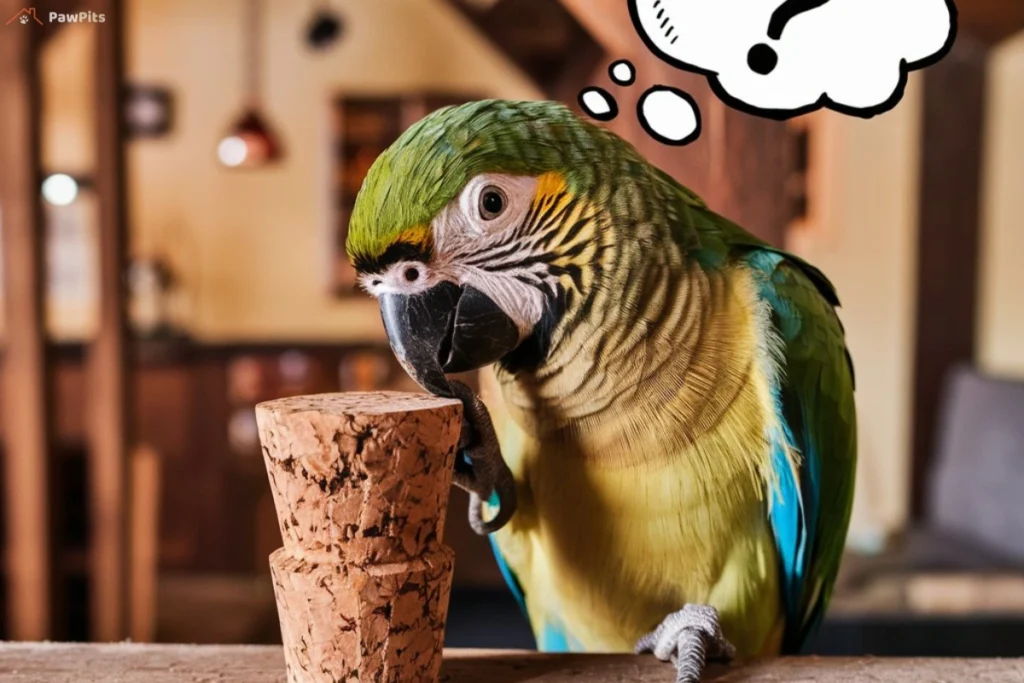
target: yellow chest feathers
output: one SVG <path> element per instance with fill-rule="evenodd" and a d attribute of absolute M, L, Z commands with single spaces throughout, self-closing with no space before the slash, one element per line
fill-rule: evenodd
<path fill-rule="evenodd" d="M 766 323 L 746 279 L 735 276 L 704 284 L 703 302 L 711 310 L 687 336 L 692 345 L 657 365 L 655 375 L 630 367 L 631 381 L 617 396 L 595 400 L 602 409 L 585 408 L 577 395 L 569 403 L 582 418 L 558 416 L 558 403 L 535 384 L 529 391 L 546 416 L 535 417 L 516 384 L 486 375 L 483 395 L 493 415 L 504 455 L 519 484 L 519 508 L 511 523 L 495 536 L 501 551 L 524 587 L 535 629 L 555 621 L 587 650 L 629 650 L 637 637 L 687 602 L 710 602 L 721 610 L 727 634 L 748 655 L 760 650 L 773 624 L 769 617 L 747 626 L 750 601 L 761 601 L 766 614 L 774 615 L 778 591 L 774 552 L 766 517 L 765 484 L 770 468 L 767 434 L 772 422 L 769 382 L 774 366 L 758 339 Z M 687 333 L 685 320 L 668 332 Z M 589 375 L 615 370 L 590 368 Z M 586 364 L 585 352 L 574 357 Z"/>

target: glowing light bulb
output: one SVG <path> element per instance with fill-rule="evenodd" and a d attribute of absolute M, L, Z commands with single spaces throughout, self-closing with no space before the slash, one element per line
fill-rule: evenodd
<path fill-rule="evenodd" d="M 226 166 L 233 167 L 241 165 L 246 159 L 248 152 L 247 144 L 240 136 L 230 136 L 225 138 L 219 143 L 217 151 L 219 160 Z"/>
<path fill-rule="evenodd" d="M 43 182 L 41 188 L 42 194 L 45 200 L 49 203 L 56 206 L 64 206 L 68 205 L 74 201 L 78 193 L 78 185 L 74 178 L 66 174 L 59 173 L 48 176 Z"/>

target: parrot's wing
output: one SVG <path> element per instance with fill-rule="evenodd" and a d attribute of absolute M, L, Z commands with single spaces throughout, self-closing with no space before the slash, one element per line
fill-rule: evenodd
<path fill-rule="evenodd" d="M 492 534 L 488 537 L 499 569 L 520 608 L 529 619 L 529 615 L 526 607 L 525 598 L 525 593 L 518 578 L 507 562 Z"/>
<path fill-rule="evenodd" d="M 856 458 L 856 421 L 853 393 L 855 379 L 841 324 L 835 311 L 838 301 L 831 284 L 820 271 L 791 255 L 768 247 L 741 247 L 759 283 L 762 298 L 769 304 L 774 327 L 782 346 L 775 400 L 783 428 L 775 447 L 774 464 L 779 483 L 772 495 L 770 515 L 784 575 L 783 594 L 787 617 L 782 651 L 798 652 L 823 618 L 839 568 L 852 504 Z M 800 462 L 795 472 L 786 449 L 796 449 Z"/>

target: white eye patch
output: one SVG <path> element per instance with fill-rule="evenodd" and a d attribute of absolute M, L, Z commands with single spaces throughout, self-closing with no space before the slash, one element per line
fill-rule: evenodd
<path fill-rule="evenodd" d="M 442 259 L 473 244 L 487 245 L 489 237 L 503 235 L 507 230 L 516 228 L 527 215 L 534 200 L 537 183 L 536 177 L 486 173 L 479 175 L 470 180 L 457 198 L 438 214 L 434 221 L 435 247 Z"/>

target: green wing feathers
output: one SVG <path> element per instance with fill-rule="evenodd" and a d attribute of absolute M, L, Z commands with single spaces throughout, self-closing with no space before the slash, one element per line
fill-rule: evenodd
<path fill-rule="evenodd" d="M 856 462 L 856 418 L 854 400 L 854 373 L 842 326 L 835 309 L 840 305 L 835 290 L 823 273 L 801 259 L 773 247 L 724 218 L 695 203 L 690 206 L 688 222 L 696 227 L 701 249 L 692 255 L 706 268 L 738 260 L 749 268 L 759 286 L 760 295 L 770 306 L 772 325 L 782 347 L 775 402 L 788 443 L 772 444 L 781 456 L 787 446 L 800 454 L 800 466 L 794 482 L 792 470 L 780 459 L 775 471 L 782 481 L 772 500 L 770 514 L 784 579 L 783 602 L 787 611 L 783 651 L 798 652 L 819 625 L 829 602 L 843 552 L 852 504 Z"/>

